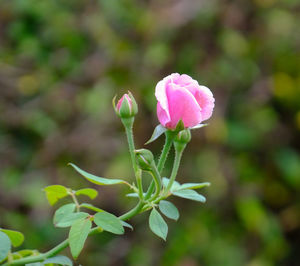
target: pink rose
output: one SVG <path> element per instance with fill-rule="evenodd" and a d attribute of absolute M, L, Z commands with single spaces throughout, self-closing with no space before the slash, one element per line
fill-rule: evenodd
<path fill-rule="evenodd" d="M 175 128 L 180 119 L 182 120 L 186 128 L 195 126 L 205 120 L 209 119 L 212 114 L 214 106 L 214 98 L 212 92 L 207 87 L 199 85 L 197 81 L 185 74 L 174 73 L 161 80 L 156 86 L 155 95 L 158 102 L 157 105 L 157 115 L 160 122 L 164 127 L 171 129 Z"/>

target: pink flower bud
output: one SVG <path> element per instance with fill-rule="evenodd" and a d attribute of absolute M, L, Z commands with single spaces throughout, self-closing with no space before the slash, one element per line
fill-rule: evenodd
<path fill-rule="evenodd" d="M 121 106 L 124 100 L 124 98 L 126 98 L 125 100 L 129 101 L 128 102 L 129 107 L 131 108 L 132 103 L 130 97 L 129 98 L 128 94 L 124 94 L 118 102 L 117 105 L 117 110 L 120 111 Z"/>
<path fill-rule="evenodd" d="M 214 107 L 214 98 L 212 92 L 207 87 L 199 85 L 197 81 L 185 74 L 181 75 L 177 73 L 173 73 L 162 80 L 156 85 L 155 95 L 158 102 L 157 105 L 157 115 L 160 122 L 164 127 L 171 129 L 175 129 L 178 122 L 182 120 L 185 127 L 186 128 L 192 127 L 211 117 Z"/>
<path fill-rule="evenodd" d="M 128 118 L 133 117 L 137 114 L 138 110 L 136 102 L 134 98 L 130 92 L 128 93 L 130 94 L 124 94 L 118 102 L 116 106 L 115 105 L 115 110 L 118 116 L 119 116 L 122 118 Z M 114 100 L 113 101 L 114 103 Z"/>

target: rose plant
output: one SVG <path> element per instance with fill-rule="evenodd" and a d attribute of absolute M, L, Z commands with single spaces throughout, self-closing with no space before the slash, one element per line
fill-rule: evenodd
<path fill-rule="evenodd" d="M 149 212 L 149 226 L 153 233 L 165 240 L 168 233 L 168 226 L 162 215 L 170 219 L 177 220 L 179 216 L 179 212 L 175 205 L 168 200 L 171 195 L 204 203 L 206 198 L 195 190 L 205 187 L 210 183 L 189 183 L 181 184 L 175 180 L 180 163 L 182 154 L 187 144 L 191 139 L 191 129 L 201 128 L 206 124 L 200 124 L 211 117 L 214 106 L 214 98 L 212 93 L 207 87 L 199 85 L 197 81 L 185 74 L 181 75 L 176 73 L 166 77 L 156 85 L 155 94 L 157 101 L 157 115 L 160 123 L 155 129 L 150 139 L 146 144 L 154 141 L 161 135 L 165 134 L 165 143 L 157 163 L 151 151 L 146 149 L 136 149 L 133 137 L 133 124 L 138 108 L 132 93 L 124 94 L 116 105 L 114 97 L 113 104 L 116 113 L 120 118 L 125 128 L 133 168 L 136 182 L 130 183 L 125 180 L 100 177 L 86 172 L 74 164 L 69 164 L 83 177 L 90 182 L 100 186 L 123 184 L 128 186 L 131 191 L 127 196 L 138 199 L 135 207 L 119 217 L 91 204 L 79 201 L 77 196 L 86 195 L 93 200 L 99 192 L 92 188 L 84 188 L 76 191 L 61 185 L 52 185 L 45 188 L 45 193 L 50 205 L 56 204 L 60 199 L 69 197 L 70 203 L 60 206 L 55 212 L 53 219 L 54 227 L 69 228 L 68 238 L 47 252 L 40 252 L 36 250 L 23 250 L 15 251 L 11 250 L 21 245 L 24 239 L 23 234 L 17 231 L 0 228 L 0 265 L 73 265 L 72 260 L 65 256 L 57 255 L 69 245 L 73 259 L 77 259 L 83 248 L 86 240 L 89 235 L 105 231 L 119 235 L 125 232 L 124 227 L 133 228 L 127 221 L 138 213 Z M 169 151 L 174 144 L 175 154 L 172 170 L 168 178 L 161 176 Z M 152 182 L 146 190 L 142 186 L 143 172 L 148 172 L 152 177 Z"/>

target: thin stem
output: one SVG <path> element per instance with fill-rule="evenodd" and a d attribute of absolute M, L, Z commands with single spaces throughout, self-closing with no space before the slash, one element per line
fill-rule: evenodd
<path fill-rule="evenodd" d="M 166 131 L 165 135 L 166 135 L 165 143 L 160 156 L 157 167 L 158 172 L 161 173 L 164 167 L 168 154 L 172 144 L 173 140 L 175 136 L 174 132 L 170 131 Z M 149 199 L 153 192 L 155 187 L 155 183 L 153 179 L 152 181 L 145 196 L 145 200 Z"/>
<path fill-rule="evenodd" d="M 128 118 L 126 119 L 122 119 L 123 124 L 125 128 L 127 138 L 129 149 L 130 154 L 133 167 L 137 183 L 139 197 L 142 199 L 143 197 L 143 192 L 141 175 L 141 171 L 138 166 L 135 157 L 135 152 L 134 154 L 135 148 L 133 136 L 133 132 L 132 128 L 133 126 L 134 118 Z"/>
<path fill-rule="evenodd" d="M 175 157 L 172 171 L 169 182 L 167 186 L 159 200 L 164 197 L 167 196 L 176 178 L 180 163 L 183 151 L 186 145 L 187 144 L 185 144 L 174 142 L 175 152 Z"/>
<path fill-rule="evenodd" d="M 73 191 L 71 191 L 70 194 L 76 206 L 76 211 L 79 212 L 80 210 L 80 205 L 75 195 L 75 192 Z"/>
<path fill-rule="evenodd" d="M 30 263 L 42 261 L 46 259 L 47 257 L 44 256 L 44 254 L 39 254 L 41 255 L 27 257 L 10 262 L 8 262 L 4 264 L 3 265 L 3 266 L 18 265 L 24 265 Z"/>
<path fill-rule="evenodd" d="M 132 128 L 133 124 L 133 119 L 129 118 L 131 120 L 126 119 L 122 119 L 122 121 L 124 125 L 126 133 L 129 149 L 130 154 L 133 167 L 135 174 L 139 168 L 138 167 L 135 158 L 135 153 L 134 155 L 135 147 L 133 137 L 133 132 Z"/>
<path fill-rule="evenodd" d="M 119 219 L 123 220 L 127 220 L 138 214 L 141 210 L 144 205 L 145 204 L 141 201 L 139 201 L 139 203 L 132 209 L 126 213 L 120 216 L 119 215 Z"/>
<path fill-rule="evenodd" d="M 153 180 L 155 184 L 155 189 L 156 187 L 155 194 L 148 200 L 150 201 L 157 198 L 159 196 L 161 189 L 161 177 L 154 163 L 153 162 L 152 171 L 150 172 L 153 177 Z"/>
<path fill-rule="evenodd" d="M 168 154 L 172 144 L 173 140 L 175 136 L 174 132 L 170 131 L 166 131 L 165 133 L 166 137 L 165 143 L 157 165 L 157 170 L 158 168 L 159 173 L 161 173 L 164 167 Z"/>
<path fill-rule="evenodd" d="M 142 184 L 142 173 L 141 169 L 137 169 L 139 170 L 136 173 L 136 177 L 138 190 L 138 194 L 140 199 L 143 199 L 144 195 Z"/>

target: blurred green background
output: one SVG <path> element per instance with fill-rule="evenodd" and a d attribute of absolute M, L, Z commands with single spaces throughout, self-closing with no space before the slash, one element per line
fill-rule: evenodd
<path fill-rule="evenodd" d="M 179 182 L 196 182 L 209 181 L 212 185 L 201 192 L 208 198 L 205 205 L 177 198 L 172 199 L 182 213 L 177 223 L 168 220 L 169 232 L 167 243 L 150 233 L 146 214 L 131 219 L 135 229 L 118 238 L 105 233 L 91 237 L 77 263 L 85 266 L 106 265 L 247 266 L 300 265 L 300 30 L 300 4 L 298 0 L 161 0 L 0 0 L 0 226 L 25 232 L 26 239 L 21 248 L 37 248 L 44 252 L 65 238 L 67 230 L 54 228 L 51 219 L 55 208 L 48 207 L 42 187 L 53 184 L 62 184 L 76 189 L 92 186 L 66 165 L 70 161 L 99 176 L 132 179 L 132 172 L 123 129 L 111 106 L 111 100 L 115 94 L 120 95 L 130 89 L 139 103 L 139 113 L 134 127 L 137 146 L 142 147 L 158 123 L 156 116 L 154 90 L 156 83 L 165 76 L 175 72 L 187 74 L 213 90 L 216 100 L 215 111 L 208 127 L 193 132 L 193 138 L 184 155 L 179 174 Z M 99 188 L 98 206 L 120 215 L 136 202 L 124 196 L 129 190 L 120 186 Z M 164 140 L 160 139 L 148 146 L 158 155 Z M 166 168 L 166 175 L 173 161 L 171 156 Z"/>

